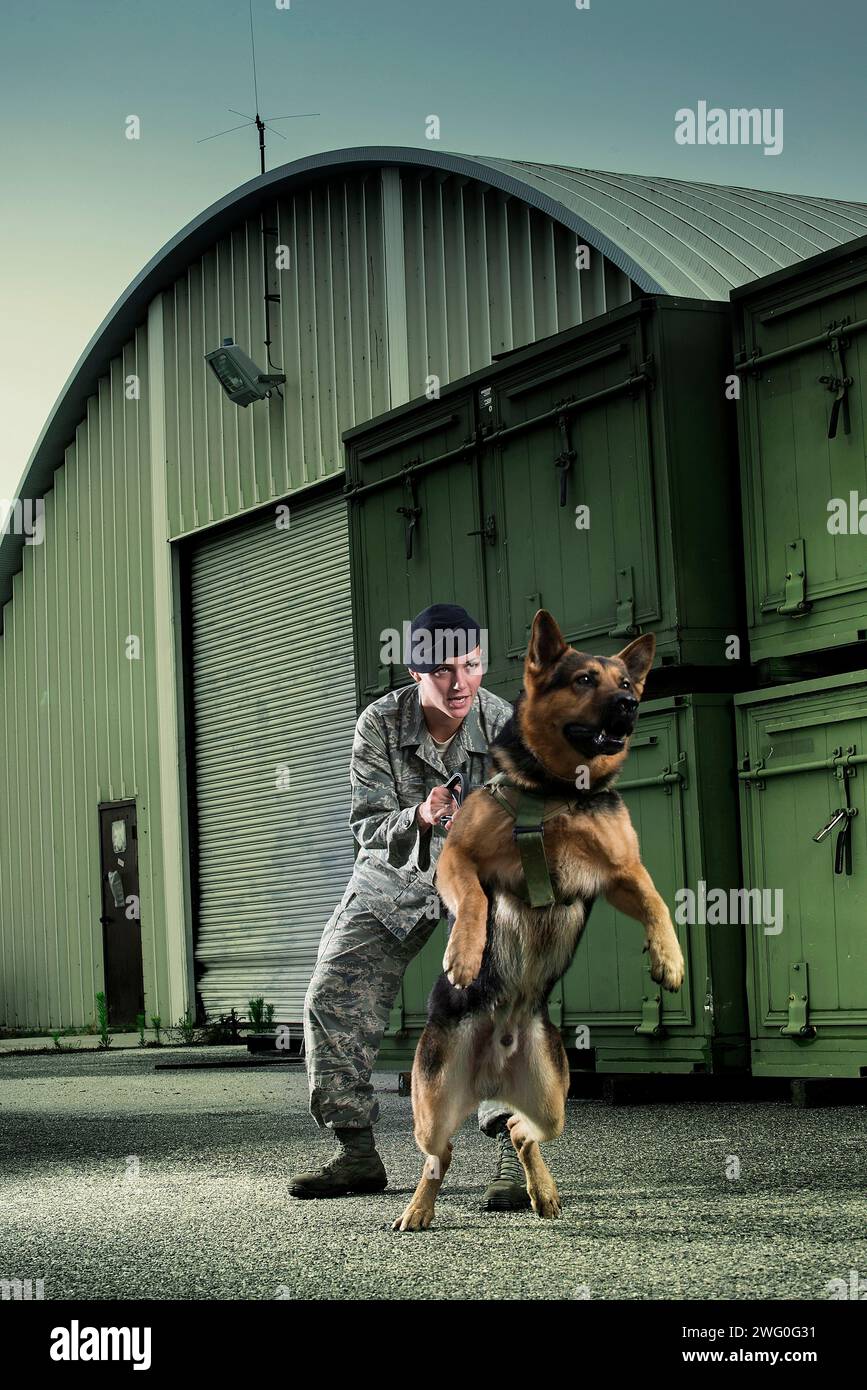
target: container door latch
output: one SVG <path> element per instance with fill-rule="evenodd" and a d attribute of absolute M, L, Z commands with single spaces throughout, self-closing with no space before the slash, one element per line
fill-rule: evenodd
<path fill-rule="evenodd" d="M 413 552 L 413 533 L 422 510 L 417 504 L 415 475 L 407 472 L 404 477 L 404 483 L 409 495 L 410 504 L 396 508 L 397 512 L 403 516 L 405 521 L 405 554 L 407 559 L 411 559 Z M 417 464 L 420 460 L 414 460 Z"/>
<path fill-rule="evenodd" d="M 561 441 L 561 451 L 554 461 L 555 466 L 559 472 L 559 504 L 561 508 L 566 506 L 567 479 L 572 466 L 578 456 L 571 443 L 569 415 L 564 412 L 559 415 L 558 419 Z"/>
<path fill-rule="evenodd" d="M 843 337 L 839 330 L 843 328 L 848 320 L 844 319 L 839 326 L 833 322 L 828 329 L 828 347 L 835 360 L 835 366 L 840 375 L 822 375 L 817 380 L 834 394 L 829 420 L 827 436 L 830 440 L 836 437 L 839 418 L 842 412 L 844 434 L 849 434 L 851 430 L 848 391 L 853 384 L 853 378 L 846 373 L 844 351 L 849 345 L 849 340 Z"/>
<path fill-rule="evenodd" d="M 835 874 L 852 875 L 852 838 L 851 831 L 852 819 L 859 813 L 851 805 L 850 779 L 855 769 L 841 765 L 835 770 L 844 788 L 845 806 L 835 811 L 824 827 L 812 837 L 815 843 L 819 843 L 829 835 L 835 827 L 840 826 L 836 844 L 834 870 Z M 835 757 L 842 756 L 842 748 L 835 750 Z M 854 745 L 849 751 L 854 753 Z"/>
<path fill-rule="evenodd" d="M 788 1020 L 780 1029 L 781 1035 L 796 1038 L 812 1038 L 816 1036 L 816 1028 L 808 1022 L 809 1004 L 808 971 L 806 960 L 790 964 L 790 984 L 788 998 Z"/>
<path fill-rule="evenodd" d="M 806 597 L 806 578 L 805 545 L 803 538 L 797 538 L 786 545 L 786 572 L 783 603 L 777 608 L 778 614 L 796 617 L 805 615 L 813 605 Z"/>
<path fill-rule="evenodd" d="M 649 959 L 645 964 L 645 976 L 641 1014 L 641 1022 L 633 1028 L 636 1035 L 657 1038 L 663 1038 L 667 1036 L 667 1031 L 662 1021 L 662 1003 L 661 988 L 650 976 Z"/>

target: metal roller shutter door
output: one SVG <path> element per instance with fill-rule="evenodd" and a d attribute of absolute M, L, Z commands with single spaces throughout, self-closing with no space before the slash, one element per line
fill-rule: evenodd
<path fill-rule="evenodd" d="M 274 512 L 197 547 L 191 559 L 191 587 L 199 894 L 196 958 L 204 969 L 198 986 L 209 1017 L 235 1008 L 246 1017 L 248 1000 L 258 995 L 275 1004 L 277 1021 L 298 1022 L 323 929 L 351 873 L 355 851 L 349 828 L 349 761 L 356 718 L 346 503 L 339 495 L 292 507 L 290 529 L 277 529 Z"/>

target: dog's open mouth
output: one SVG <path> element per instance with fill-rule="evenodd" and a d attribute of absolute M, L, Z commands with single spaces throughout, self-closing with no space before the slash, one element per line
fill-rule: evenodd
<path fill-rule="evenodd" d="M 612 755 L 623 750 L 627 739 L 632 731 L 632 727 L 627 728 L 621 723 L 610 729 L 602 728 L 594 729 L 581 724 L 571 723 L 564 726 L 563 733 L 570 744 L 580 752 L 590 757 Z"/>

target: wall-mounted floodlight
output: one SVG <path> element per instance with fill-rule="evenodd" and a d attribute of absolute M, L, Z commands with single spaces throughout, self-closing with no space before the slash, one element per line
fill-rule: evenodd
<path fill-rule="evenodd" d="M 270 396 L 272 387 L 285 383 L 285 374 L 263 374 L 246 352 L 235 344 L 232 338 L 225 338 L 221 347 L 205 354 L 205 358 L 230 400 L 235 404 L 246 407 L 250 403 Z"/>

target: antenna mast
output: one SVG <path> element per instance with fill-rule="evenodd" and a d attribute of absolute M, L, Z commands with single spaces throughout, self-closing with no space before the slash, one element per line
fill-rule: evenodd
<path fill-rule="evenodd" d="M 228 108 L 232 113 L 245 116 L 244 124 L 200 139 L 198 144 L 255 124 L 258 136 L 260 176 L 266 173 L 265 155 L 265 133 L 266 127 L 281 138 L 286 139 L 282 132 L 278 132 L 270 122 L 317 116 L 321 113 L 302 113 L 275 118 L 264 118 L 260 117 L 253 17 L 252 0 L 249 0 L 249 16 L 255 116 L 249 117 L 233 108 Z M 264 342 L 266 349 L 268 365 L 275 373 L 280 371 L 271 360 L 271 339 L 270 309 L 271 303 L 279 303 L 280 295 L 268 291 L 268 259 L 265 238 L 270 235 L 277 238 L 277 228 L 266 227 L 264 209 L 260 214 L 260 228 L 262 243 L 265 337 Z"/>

